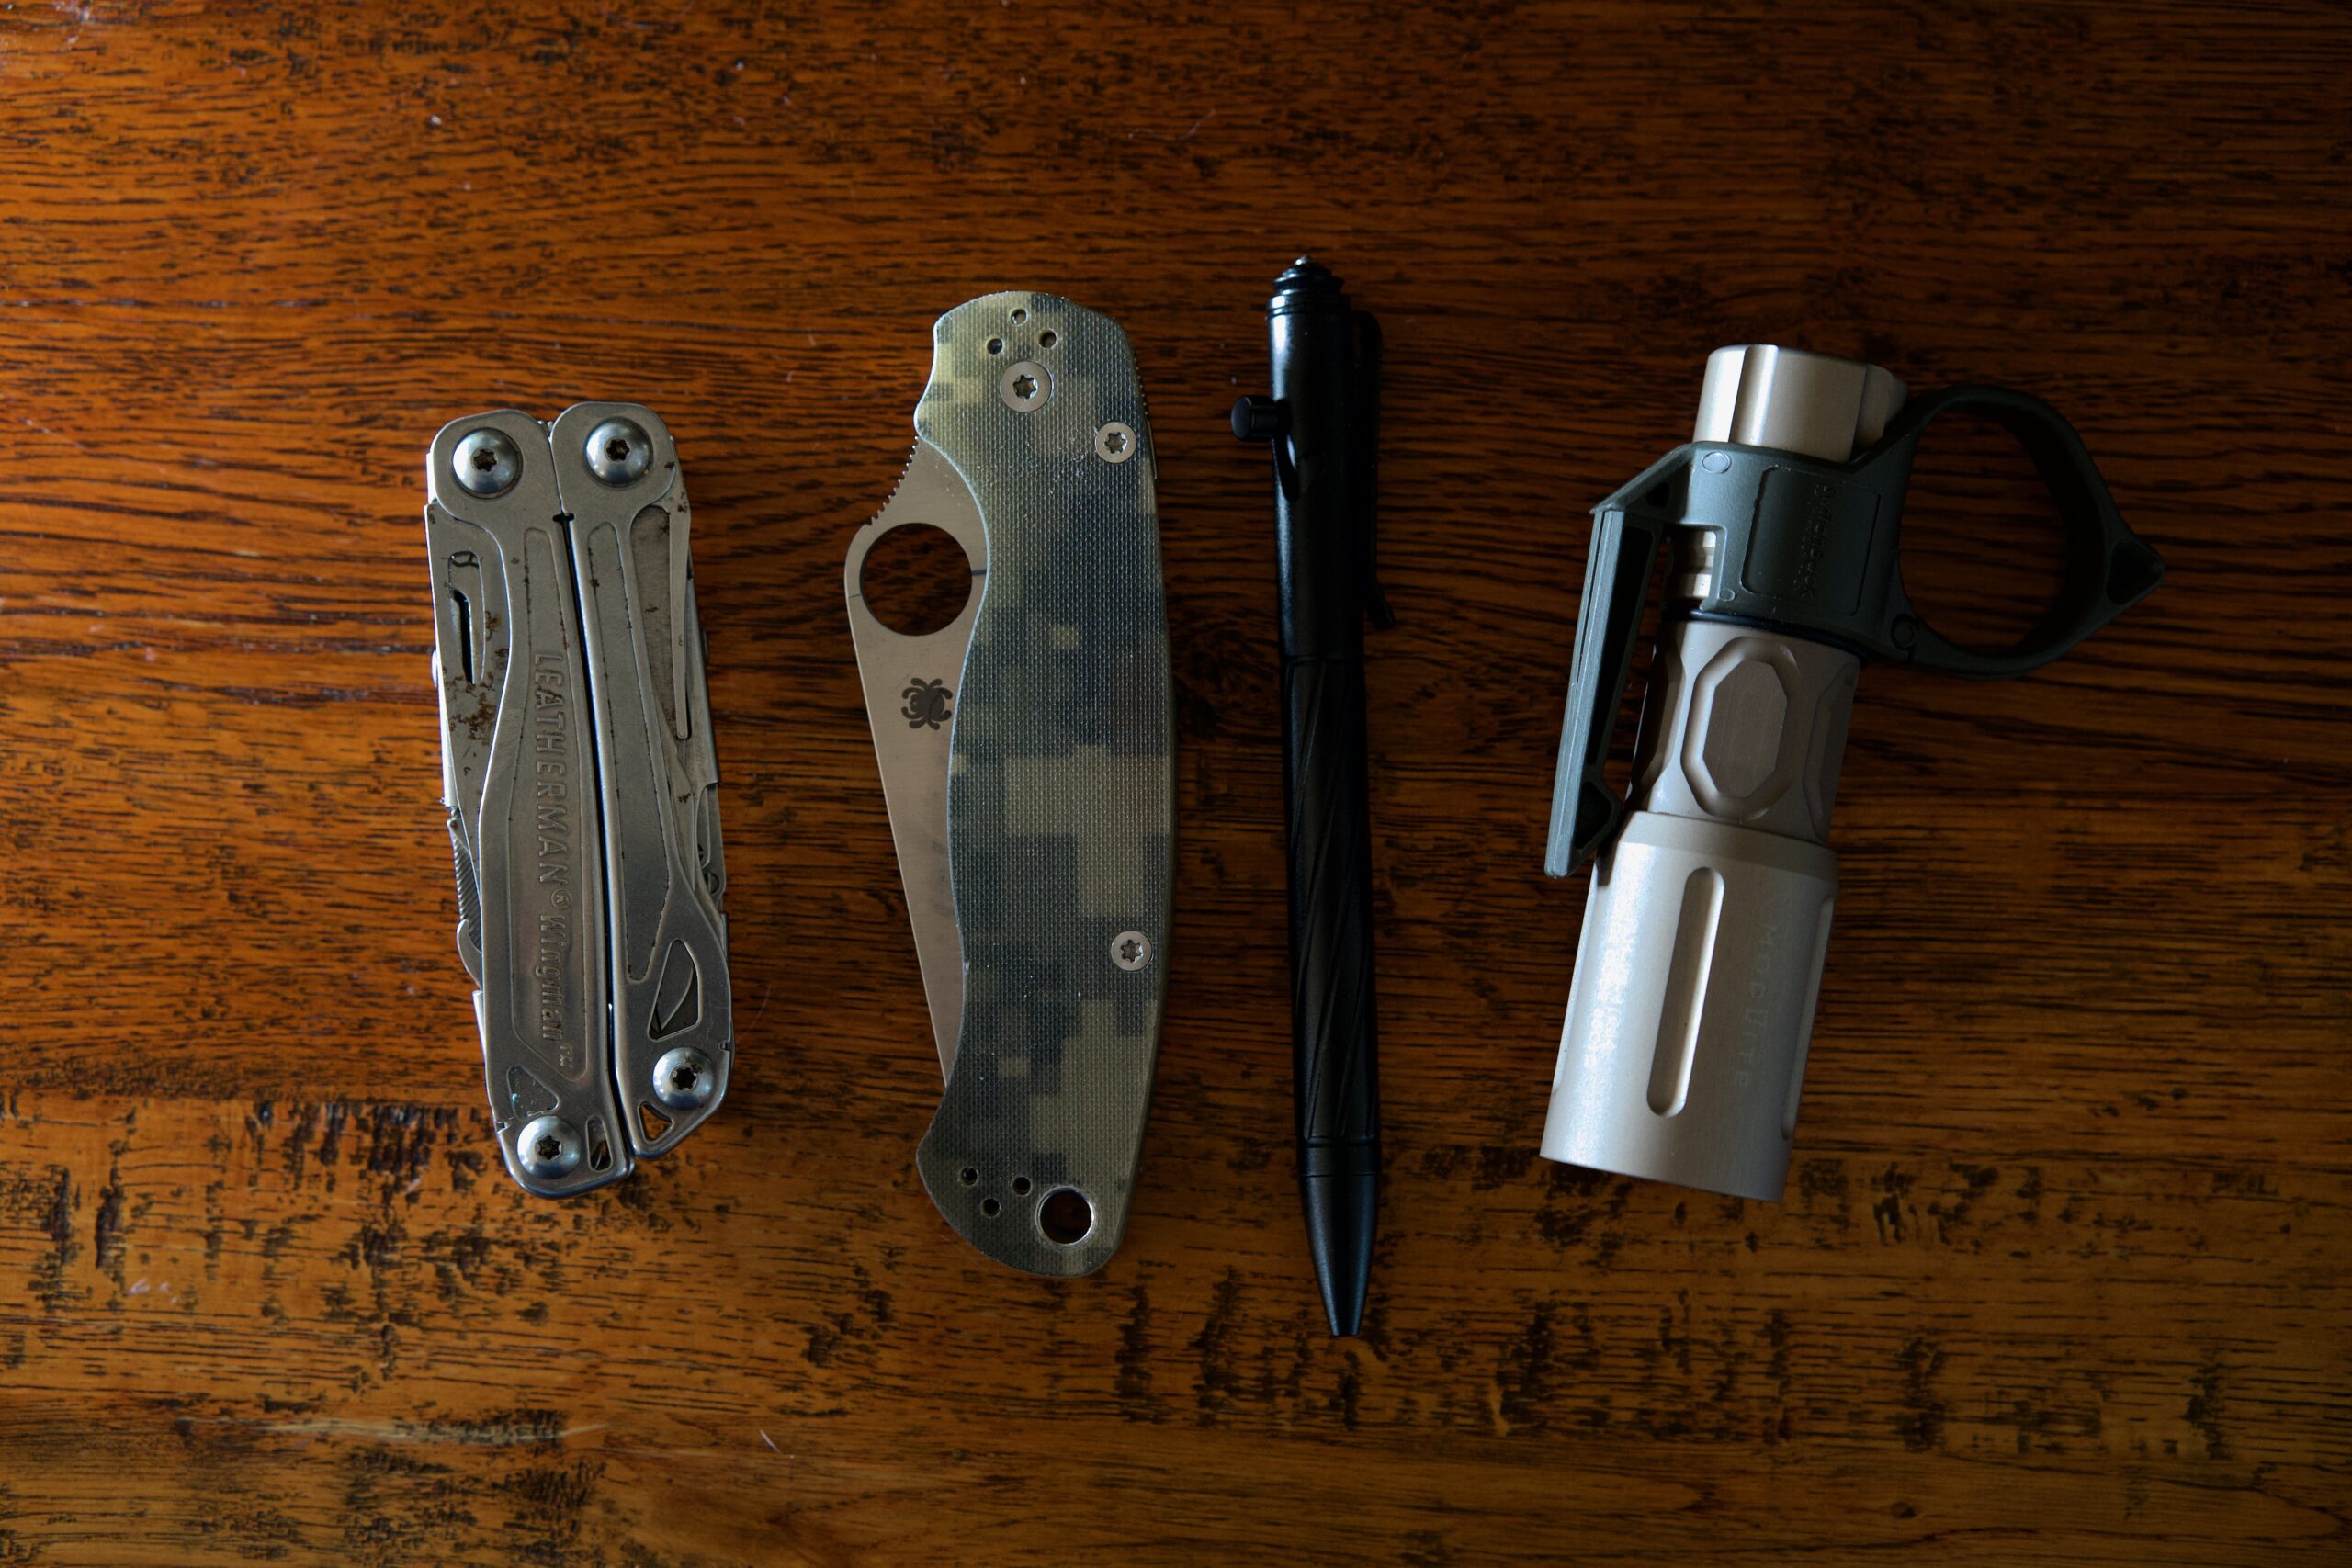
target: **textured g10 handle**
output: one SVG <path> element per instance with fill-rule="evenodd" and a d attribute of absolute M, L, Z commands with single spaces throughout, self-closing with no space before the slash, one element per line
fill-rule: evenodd
<path fill-rule="evenodd" d="M 1009 291 L 967 302 L 936 323 L 933 376 L 915 415 L 918 434 L 950 460 L 970 488 L 985 525 L 989 567 L 962 674 L 950 749 L 948 844 L 966 983 L 956 1065 L 917 1162 L 933 1200 L 959 1233 L 990 1258 L 1043 1275 L 1088 1274 L 1109 1258 L 1124 1232 L 1149 1100 L 1168 964 L 1173 782 L 1171 706 L 1152 443 L 1132 350 L 1114 321 L 1050 295 Z"/>

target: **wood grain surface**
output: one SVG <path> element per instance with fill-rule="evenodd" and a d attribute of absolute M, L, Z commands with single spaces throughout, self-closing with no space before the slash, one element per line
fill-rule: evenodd
<path fill-rule="evenodd" d="M 1307 6 L 991 3 L 933 6 L 17 4 L 0 9 L 0 1563 L 697 1564 L 2278 1563 L 2352 1561 L 2352 1004 L 2346 364 L 2352 364 L 2352 25 L 2335 4 Z M 1590 504 L 1686 434 L 1706 351 L 1756 339 L 1871 356 L 1917 385 L 2001 380 L 2066 410 L 2172 576 L 2150 602 L 2041 675 L 1982 686 L 1883 669 L 1864 677 L 1836 829 L 1845 881 L 1787 1201 L 1741 1204 L 1535 1158 L 1584 895 L 1539 865 Z M 936 313 L 1006 286 L 1050 288 L 1117 316 L 1134 339 L 1155 420 L 1180 715 L 1182 839 L 1170 1002 L 1139 1202 L 1123 1251 L 1097 1278 L 1046 1283 L 989 1267 L 948 1233 L 910 1164 L 939 1087 L 841 604 L 841 559 L 903 463 Z M 453 415 L 634 398 L 673 427 L 693 490 L 729 864 L 738 1066 L 726 1109 L 676 1155 L 582 1202 L 527 1201 L 497 1167 L 452 923 L 420 514 L 424 442 Z M 1227 433 L 1227 403 L 1263 385 L 1266 285 L 1306 248 L 1386 322 L 1384 567 L 1399 616 L 1370 666 L 1389 1188 L 1367 1333 L 1324 1336 L 1292 1188 L 1271 513 L 1264 454 Z M 1909 559 L 1923 602 L 1975 629 L 2031 604 L 2048 508 L 1998 442 L 1935 437 Z"/>

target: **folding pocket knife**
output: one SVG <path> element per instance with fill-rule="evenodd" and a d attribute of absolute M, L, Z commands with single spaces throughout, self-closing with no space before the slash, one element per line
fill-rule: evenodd
<path fill-rule="evenodd" d="M 575 1195 L 625 1177 L 635 1159 L 667 1153 L 705 1120 L 722 1099 L 733 1054 L 716 769 L 689 542 L 689 507 L 669 431 L 650 410 L 630 403 L 580 403 L 547 426 L 517 410 L 499 410 L 450 422 L 429 446 L 425 523 L 435 580 L 435 675 L 444 734 L 444 785 L 459 901 L 458 950 L 478 987 L 473 998 L 500 1149 L 515 1181 L 538 1196 Z"/>
<path fill-rule="evenodd" d="M 993 1260 L 1046 1276 L 1081 1276 L 1101 1267 L 1119 1245 L 1129 1209 L 1152 1084 L 1169 960 L 1174 750 L 1153 446 L 1134 358 L 1124 332 L 1110 319 L 1048 294 L 1007 291 L 972 300 L 939 319 L 910 464 L 887 505 L 854 538 L 844 570 L 849 617 L 945 1091 L 916 1160 L 930 1196 L 955 1230 Z M 904 636 L 880 622 L 864 595 L 867 554 L 885 534 L 915 524 L 941 528 L 961 545 L 971 567 L 972 595 L 951 624 L 931 636 Z"/>

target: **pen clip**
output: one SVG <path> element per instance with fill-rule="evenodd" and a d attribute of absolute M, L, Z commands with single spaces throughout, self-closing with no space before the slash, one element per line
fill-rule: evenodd
<path fill-rule="evenodd" d="M 1377 629 L 1388 629 L 1396 620 L 1377 574 L 1379 389 L 1383 340 L 1377 320 L 1370 311 L 1352 312 L 1354 337 L 1351 389 L 1351 485 L 1363 543 L 1362 588 L 1366 615 Z"/>

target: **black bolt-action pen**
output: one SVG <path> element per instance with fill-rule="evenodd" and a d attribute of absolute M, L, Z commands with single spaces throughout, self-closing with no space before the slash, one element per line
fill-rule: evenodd
<path fill-rule="evenodd" d="M 1379 1184 L 1375 1000 L 1363 650 L 1365 615 L 1385 627 L 1394 622 L 1377 581 L 1374 548 L 1379 330 L 1370 314 L 1354 311 L 1337 277 L 1304 256 L 1278 277 L 1268 309 L 1272 397 L 1244 397 L 1231 412 L 1236 435 L 1273 446 L 1287 824 L 1297 1166 L 1308 1237 L 1332 1334 L 1358 1333 L 1369 1281 Z"/>

